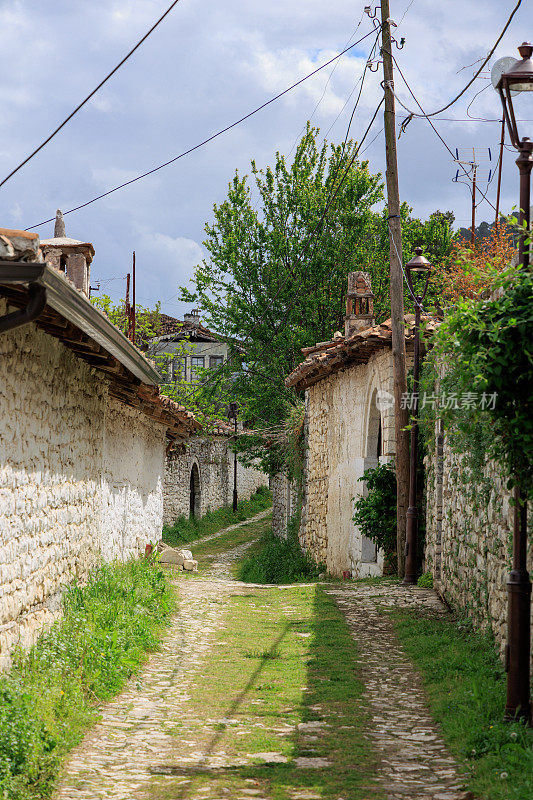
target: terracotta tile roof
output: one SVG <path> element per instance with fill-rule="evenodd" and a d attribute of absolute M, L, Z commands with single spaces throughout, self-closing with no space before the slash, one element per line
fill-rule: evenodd
<path fill-rule="evenodd" d="M 219 340 L 219 336 L 200 323 L 196 324 L 187 321 L 179 320 L 165 314 L 160 314 L 158 333 L 155 339 L 159 339 L 163 337 L 186 338 L 192 337 L 195 338 L 207 338 L 214 341 Z"/>
<path fill-rule="evenodd" d="M 373 353 L 392 346 L 392 334 L 391 319 L 380 324 L 357 332 L 347 339 L 342 335 L 338 335 L 331 341 L 319 343 L 312 347 L 301 349 L 306 357 L 289 375 L 285 380 L 286 386 L 301 390 L 305 389 L 330 375 L 355 364 L 366 363 Z M 406 315 L 406 347 L 412 350 L 414 322 L 414 315 Z M 422 319 L 425 323 L 426 336 L 430 335 L 439 324 L 435 318 L 423 315 Z"/>

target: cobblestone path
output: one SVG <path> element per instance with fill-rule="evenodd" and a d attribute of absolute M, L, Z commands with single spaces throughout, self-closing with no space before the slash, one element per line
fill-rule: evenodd
<path fill-rule="evenodd" d="M 403 652 L 393 631 L 392 623 L 386 614 L 380 613 L 379 609 L 385 607 L 407 608 L 444 615 L 448 611 L 433 591 L 394 585 L 361 584 L 349 589 L 328 588 L 328 594 L 334 596 L 346 619 L 359 648 L 363 678 L 370 707 L 371 719 L 370 733 L 380 761 L 379 780 L 386 790 L 387 800 L 455 800 L 472 796 L 462 791 L 463 784 L 456 764 L 448 751 L 424 701 L 420 678 Z"/>
<path fill-rule="evenodd" d="M 265 785 L 246 777 L 236 794 L 214 778 L 217 771 L 240 769 L 259 757 L 275 765 L 290 766 L 290 737 L 300 732 L 311 748 L 330 726 L 327 721 L 288 725 L 280 717 L 272 730 L 279 739 L 279 752 L 260 753 L 243 750 L 237 758 L 230 741 L 266 727 L 260 706 L 247 706 L 259 712 L 252 720 L 237 718 L 220 719 L 214 711 L 198 711 L 198 688 L 209 660 L 218 645 L 228 646 L 225 639 L 230 605 L 238 599 L 255 607 L 258 614 L 268 614 L 268 598 L 272 596 L 272 587 L 253 587 L 232 580 L 230 568 L 252 542 L 247 542 L 209 559 L 207 569 L 199 576 L 179 576 L 179 610 L 160 651 L 152 655 L 139 678 L 132 680 L 120 696 L 103 708 L 101 721 L 89 732 L 82 743 L 72 751 L 53 800 L 209 800 L 288 797 L 300 800 L 327 797 L 333 800 L 385 800 L 458 800 L 466 797 L 454 763 L 425 707 L 419 678 L 402 651 L 386 614 L 380 614 L 379 607 L 392 605 L 422 607 L 444 615 L 446 611 L 432 591 L 381 585 L 323 585 L 344 615 L 359 650 L 360 664 L 371 721 L 370 735 L 378 758 L 378 787 L 368 785 L 368 793 L 353 795 L 349 791 L 334 797 L 304 783 L 285 787 L 282 794 L 265 792 Z M 294 766 L 319 771 L 333 767 L 327 758 L 296 758 Z M 212 771 L 212 784 L 191 784 L 191 775 L 195 770 Z M 299 612 L 288 604 L 282 611 L 298 625 Z M 225 739 L 216 732 L 223 728 L 229 729 Z"/>

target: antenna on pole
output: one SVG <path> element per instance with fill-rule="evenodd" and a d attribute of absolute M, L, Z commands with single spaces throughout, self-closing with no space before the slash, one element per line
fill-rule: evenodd
<path fill-rule="evenodd" d="M 136 326 L 136 256 L 135 251 L 133 251 L 132 264 L 132 299 L 131 322 L 131 341 L 135 344 Z"/>

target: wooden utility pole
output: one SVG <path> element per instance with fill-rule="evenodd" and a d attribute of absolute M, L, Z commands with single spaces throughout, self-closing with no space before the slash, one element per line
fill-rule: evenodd
<path fill-rule="evenodd" d="M 393 92 L 393 68 L 391 40 L 389 0 L 381 0 L 382 38 L 382 51 L 385 99 L 384 126 L 386 145 L 386 175 L 390 252 L 390 285 L 394 387 L 395 417 L 397 500 L 397 548 L 399 577 L 403 577 L 405 565 L 406 517 L 408 503 L 409 481 L 409 451 L 408 414 L 407 403 L 402 409 L 402 398 L 407 392 L 406 359 L 404 318 L 401 227 L 396 142 L 395 111 L 395 100 Z"/>

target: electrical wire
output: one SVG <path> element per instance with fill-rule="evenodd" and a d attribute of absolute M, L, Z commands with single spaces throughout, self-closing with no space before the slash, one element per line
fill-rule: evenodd
<path fill-rule="evenodd" d="M 489 61 L 507 30 L 511 22 L 523 0 L 518 0 L 509 17 L 504 27 L 493 46 L 484 60 L 480 67 L 476 72 L 471 79 L 455 97 L 444 106 L 428 114 L 418 114 L 415 112 L 409 112 L 409 117 L 403 122 L 403 130 L 414 116 L 431 117 L 443 112 L 453 105 L 460 99 L 481 73 L 485 66 Z"/>
<path fill-rule="evenodd" d="M 52 133 L 0 182 L 0 188 L 35 156 L 39 153 L 102 87 L 123 65 L 146 40 L 181 0 L 174 0 L 167 9 L 144 35 L 125 56 L 106 76 L 76 107 L 55 129 Z"/>
<path fill-rule="evenodd" d="M 340 62 L 339 58 L 331 71 L 324 86 L 322 94 L 316 104 L 308 120 L 311 121 L 323 100 L 330 82 Z M 365 13 L 364 9 L 354 31 L 347 41 L 345 46 L 349 45 L 362 23 Z M 297 136 L 289 152 L 289 156 L 292 153 L 298 141 L 301 137 L 306 128 L 304 127 Z"/>
<path fill-rule="evenodd" d="M 146 177 L 151 175 L 199 149 L 253 116 L 263 109 L 279 99 L 332 63 L 374 33 L 374 28 L 369 32 L 322 65 L 300 79 L 296 82 L 234 122 L 218 131 L 192 147 L 163 163 L 83 203 L 64 212 L 63 216 L 74 212 L 86 207 L 99 200 Z M 29 227 L 25 230 L 31 230 L 53 221 L 54 216 Z"/>
<path fill-rule="evenodd" d="M 425 118 L 429 123 L 435 133 L 455 162 L 455 155 L 447 143 L 436 128 L 429 116 L 425 115 L 424 111 L 421 105 L 410 86 L 393 54 L 391 54 L 394 63 L 407 88 L 413 99 L 420 109 L 422 113 L 418 116 Z M 482 190 L 478 187 L 480 192 L 491 207 L 495 210 L 495 207 Z M 405 108 L 405 106 L 395 93 L 393 87 L 389 87 L 395 97 L 401 105 Z M 463 170 L 465 177 L 469 177 L 467 173 Z"/>

